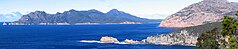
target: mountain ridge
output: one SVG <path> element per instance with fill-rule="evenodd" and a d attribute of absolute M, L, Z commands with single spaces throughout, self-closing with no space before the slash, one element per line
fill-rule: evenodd
<path fill-rule="evenodd" d="M 62 13 L 57 12 L 56 14 L 49 14 L 43 11 L 38 11 L 32 12 L 28 14 L 22 16 L 22 18 L 17 21 L 13 22 L 15 23 L 30 24 L 50 23 L 67 23 L 71 24 L 82 23 L 118 23 L 129 22 L 136 23 L 134 22 L 139 23 L 146 23 L 150 21 L 151 21 L 151 20 L 143 18 L 138 17 L 122 11 L 118 11 L 117 9 L 113 9 L 106 13 L 101 12 L 95 9 L 91 9 L 86 11 L 79 11 L 72 9 L 68 11 L 65 11 Z"/>

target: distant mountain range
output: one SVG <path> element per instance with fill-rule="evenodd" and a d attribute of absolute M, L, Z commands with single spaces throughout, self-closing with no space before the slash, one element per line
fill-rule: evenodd
<path fill-rule="evenodd" d="M 187 27 L 200 25 L 213 22 L 220 22 L 222 20 L 223 16 L 227 15 L 231 15 L 234 16 L 234 13 L 237 9 L 238 11 L 238 3 L 234 2 L 230 2 L 226 0 L 203 0 L 203 1 L 196 3 L 184 8 L 184 9 L 181 10 L 176 13 L 171 15 L 172 16 L 168 16 L 165 20 L 163 20 L 160 25 L 162 27 Z M 236 16 L 235 18 L 237 18 Z"/>
<path fill-rule="evenodd" d="M 126 13 L 122 11 L 118 11 L 117 9 L 113 9 L 106 13 L 101 12 L 97 10 L 93 9 L 86 11 L 79 11 L 72 9 L 71 10 L 63 12 L 64 13 L 59 13 L 59 12 L 55 14 L 49 14 L 43 11 L 38 11 L 32 12 L 28 14 L 22 16 L 19 20 L 14 22 L 14 23 L 31 24 L 49 23 L 67 23 L 71 24 L 82 23 L 114 23 L 131 22 L 146 23 L 153 22 L 157 22 L 155 21 L 160 22 L 157 20 L 153 20 L 142 18 Z"/>

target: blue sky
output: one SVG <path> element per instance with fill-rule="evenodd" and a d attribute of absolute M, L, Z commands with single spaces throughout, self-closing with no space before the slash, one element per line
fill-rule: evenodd
<path fill-rule="evenodd" d="M 55 14 L 53 13 L 67 11 L 71 9 L 82 10 L 96 9 L 105 13 L 106 12 L 112 9 L 117 9 L 121 11 L 123 11 L 131 14 L 134 15 L 145 18 L 149 18 L 162 19 L 164 18 L 168 15 L 172 14 L 189 5 L 200 1 L 202 0 L 0 0 L 0 14 L 2 14 L 14 12 L 22 12 L 20 13 L 25 14 L 27 13 L 37 11 L 35 10 L 45 11 L 48 13 Z M 155 15 L 155 16 L 146 16 L 148 15 Z M 234 0 L 228 0 L 231 1 L 236 1 Z M 159 15 L 163 15 L 164 16 L 160 16 Z"/>

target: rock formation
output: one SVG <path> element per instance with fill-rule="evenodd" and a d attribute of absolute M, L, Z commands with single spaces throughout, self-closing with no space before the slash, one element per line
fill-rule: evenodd
<path fill-rule="evenodd" d="M 123 41 L 126 43 L 129 44 L 138 44 L 142 42 L 138 41 L 136 41 L 127 39 Z"/>
<path fill-rule="evenodd" d="M 206 23 L 217 22 L 221 21 L 224 15 L 234 15 L 233 12 L 237 10 L 238 10 L 238 3 L 233 2 L 229 2 L 226 0 L 204 0 L 198 3 L 193 4 L 187 7 L 186 7 L 183 9 L 174 14 L 171 14 L 173 15 L 167 17 L 166 19 L 161 22 L 160 27 L 185 27 L 194 26 L 201 25 Z"/>
<path fill-rule="evenodd" d="M 187 45 L 191 46 L 196 45 L 197 39 L 198 37 L 197 36 L 189 35 L 189 33 L 185 30 L 184 30 L 179 33 L 164 34 L 157 36 L 153 36 L 147 37 L 146 42 L 149 43 L 155 44 L 168 45 Z"/>
<path fill-rule="evenodd" d="M 105 43 L 118 43 L 119 42 L 116 38 L 105 36 L 101 38 L 100 41 L 100 42 Z"/>

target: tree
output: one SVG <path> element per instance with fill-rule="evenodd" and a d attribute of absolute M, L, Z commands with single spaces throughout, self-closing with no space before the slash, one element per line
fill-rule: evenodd
<path fill-rule="evenodd" d="M 222 28 L 221 33 L 225 38 L 225 36 L 229 36 L 230 38 L 229 37 L 229 42 L 227 42 L 228 44 L 229 46 L 230 44 L 229 48 L 231 49 L 238 48 L 238 38 L 237 40 L 238 37 L 237 36 L 238 32 L 237 34 L 238 25 L 238 21 L 236 20 L 232 17 L 228 16 L 224 16 L 222 23 Z M 238 12 L 238 11 L 236 11 L 237 13 L 234 14 L 238 16 Z"/>
<path fill-rule="evenodd" d="M 233 29 L 232 26 L 234 18 L 233 18 L 229 16 L 224 16 L 222 23 L 222 29 L 221 33 L 223 36 L 227 36 L 228 34 L 228 36 L 232 34 L 232 30 L 230 29 Z"/>
<path fill-rule="evenodd" d="M 218 32 L 217 28 L 214 29 L 208 32 L 204 33 L 202 33 L 200 37 L 197 39 L 198 41 L 196 44 L 196 49 L 218 49 L 219 47 L 218 41 L 217 41 L 219 34 L 219 30 Z"/>
<path fill-rule="evenodd" d="M 238 30 L 237 32 L 238 28 L 238 20 L 237 20 L 234 18 L 230 16 L 224 16 L 224 17 L 221 23 L 222 25 L 221 32 L 220 32 L 216 29 L 214 29 L 208 32 L 203 33 L 198 37 L 197 41 L 198 41 L 196 45 L 196 49 L 237 49 L 238 47 L 238 39 L 237 34 L 238 36 Z M 238 11 L 236 11 L 235 15 L 238 16 Z M 230 40 L 226 41 L 224 40 L 228 38 L 228 39 Z"/>

